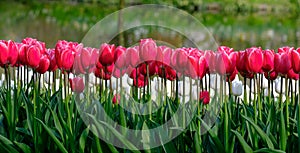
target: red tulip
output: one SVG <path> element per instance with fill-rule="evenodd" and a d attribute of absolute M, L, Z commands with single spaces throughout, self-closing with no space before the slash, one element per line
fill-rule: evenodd
<path fill-rule="evenodd" d="M 294 80 L 298 80 L 299 78 L 299 74 L 296 73 L 292 70 L 294 69 L 290 69 L 287 74 L 287 78 L 293 79 Z"/>
<path fill-rule="evenodd" d="M 290 57 L 289 59 L 289 54 L 286 52 L 279 52 L 281 53 L 276 53 L 274 59 L 274 70 L 278 73 L 284 75 L 288 73 L 288 72 L 291 68 L 292 67 Z"/>
<path fill-rule="evenodd" d="M 198 68 L 197 73 L 199 78 L 202 79 L 205 75 L 207 71 L 207 64 L 206 60 L 204 56 L 201 56 L 199 59 L 198 64 Z"/>
<path fill-rule="evenodd" d="M 208 91 L 202 91 L 202 93 L 201 91 L 199 95 L 200 99 L 204 105 L 209 104 L 210 100 L 210 96 Z"/>
<path fill-rule="evenodd" d="M 19 57 L 18 55 L 18 62 L 23 65 L 27 65 L 26 62 L 27 62 L 25 57 L 25 53 L 27 49 L 28 45 L 22 43 L 18 43 L 15 45 L 17 45 Z"/>
<path fill-rule="evenodd" d="M 139 54 L 141 61 L 145 62 L 146 61 L 152 60 L 156 60 L 157 52 L 157 47 L 155 41 L 154 41 L 150 38 L 146 39 L 142 39 L 140 40 L 139 49 Z"/>
<path fill-rule="evenodd" d="M 112 103 L 115 104 L 119 104 L 120 102 L 121 97 L 120 96 L 119 94 L 115 94 L 112 100 Z"/>
<path fill-rule="evenodd" d="M 13 41 L 9 40 L 7 41 L 0 41 L 0 64 L 4 65 L 5 64 L 9 64 L 13 66 L 16 64 L 18 57 L 18 52 L 16 44 Z"/>
<path fill-rule="evenodd" d="M 264 60 L 262 68 L 264 72 L 268 72 L 273 70 L 274 68 L 274 56 L 275 54 L 273 50 L 265 50 L 263 51 L 264 59 Z"/>
<path fill-rule="evenodd" d="M 249 70 L 249 68 L 248 63 L 249 65 L 248 58 L 248 52 L 244 51 L 239 51 L 238 53 L 236 67 L 239 72 L 240 72 L 243 77 L 244 77 L 248 74 L 250 73 Z"/>
<path fill-rule="evenodd" d="M 248 53 L 248 61 L 249 71 L 253 73 L 257 73 L 260 72 L 261 69 L 264 63 L 262 62 L 264 62 L 263 55 L 261 48 L 251 47 L 253 48 L 246 49 L 246 50 Z"/>
<path fill-rule="evenodd" d="M 0 41 L 0 64 L 3 65 L 7 63 L 8 56 L 9 52 L 8 47 L 6 43 L 2 41 Z"/>
<path fill-rule="evenodd" d="M 126 48 L 121 46 L 119 46 L 115 49 L 114 58 L 116 68 L 122 69 L 128 66 L 127 65 L 128 62 L 126 58 Z"/>
<path fill-rule="evenodd" d="M 270 72 L 265 72 L 264 75 L 266 79 L 271 80 L 275 80 L 277 78 L 278 74 L 276 71 L 272 71 Z M 268 73 L 269 73 L 269 74 L 268 75 Z"/>
<path fill-rule="evenodd" d="M 229 82 L 229 81 L 233 81 L 238 73 L 237 69 L 235 69 L 233 73 L 228 77 L 226 77 L 226 81 Z"/>
<path fill-rule="evenodd" d="M 99 62 L 104 66 L 108 66 L 112 64 L 113 64 L 114 60 L 114 57 L 115 45 L 110 45 L 105 43 L 101 45 L 100 50 Z"/>
<path fill-rule="evenodd" d="M 40 50 L 37 46 L 31 45 L 33 46 L 29 46 L 25 53 L 25 57 L 27 62 L 25 63 L 29 64 L 27 65 L 35 69 L 36 68 L 37 68 L 40 62 L 41 54 Z"/>
<path fill-rule="evenodd" d="M 83 92 L 84 88 L 84 83 L 83 78 L 80 77 L 76 77 L 72 79 L 69 79 L 71 88 L 72 91 L 78 94 L 79 93 Z"/>
<path fill-rule="evenodd" d="M 46 56 L 48 55 L 42 55 L 42 58 L 41 56 L 40 62 L 37 68 L 36 69 L 37 72 L 41 74 L 44 74 L 48 69 L 50 65 L 50 61 L 48 57 Z"/>
<path fill-rule="evenodd" d="M 299 48 L 296 50 L 291 51 L 291 59 L 292 67 L 294 71 L 294 72 L 299 74 L 300 72 L 300 48 Z"/>
<path fill-rule="evenodd" d="M 53 49 L 49 49 L 45 52 L 47 52 L 47 55 L 50 61 L 50 65 L 49 66 L 48 71 L 54 71 L 58 68 L 56 63 L 55 54 L 55 50 Z"/>
<path fill-rule="evenodd" d="M 76 55 L 76 54 L 80 54 L 83 47 L 83 46 L 84 45 L 73 42 L 69 42 L 62 40 L 61 40 L 57 42 L 55 49 L 55 56 L 57 65 L 61 70 L 70 71 L 71 71 Z M 78 62 L 81 63 L 78 60 L 76 63 Z"/>
<path fill-rule="evenodd" d="M 237 52 L 232 52 L 231 49 L 228 51 L 220 52 L 222 51 L 220 51 L 216 53 L 216 71 L 221 75 L 225 75 L 223 74 L 230 75 L 234 72 L 236 65 L 237 56 Z"/>

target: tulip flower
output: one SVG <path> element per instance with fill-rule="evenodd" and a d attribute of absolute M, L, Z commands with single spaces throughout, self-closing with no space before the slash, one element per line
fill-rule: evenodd
<path fill-rule="evenodd" d="M 53 49 L 48 49 L 46 52 L 47 55 L 50 61 L 50 65 L 49 66 L 48 71 L 54 71 L 58 68 L 56 62 L 55 54 L 55 50 Z"/>
<path fill-rule="evenodd" d="M 139 46 L 134 46 L 136 47 L 131 47 L 127 48 L 126 53 L 126 57 L 127 61 L 129 61 L 130 66 L 134 68 L 135 67 L 139 64 L 140 61 L 139 56 Z"/>
<path fill-rule="evenodd" d="M 41 53 L 40 49 L 36 46 L 32 46 L 34 45 L 30 46 L 29 46 L 25 53 L 25 57 L 27 62 L 25 63 L 29 64 L 27 65 L 35 69 L 36 68 L 39 66 L 40 61 L 41 57 Z"/>
<path fill-rule="evenodd" d="M 290 69 L 287 74 L 287 78 L 293 79 L 294 80 L 298 80 L 299 78 L 299 74 L 295 73 L 293 69 Z"/>
<path fill-rule="evenodd" d="M 284 75 L 288 73 L 288 72 L 292 67 L 291 61 L 288 53 L 286 52 L 278 52 L 280 53 L 276 53 L 274 59 L 274 70 L 278 73 Z"/>
<path fill-rule="evenodd" d="M 215 62 L 216 64 L 215 59 L 215 53 L 213 51 L 209 50 L 207 51 L 205 51 L 204 56 L 206 60 L 207 70 L 208 73 L 215 73 Z"/>
<path fill-rule="evenodd" d="M 50 61 L 47 55 L 42 55 L 41 60 L 40 58 L 40 62 L 37 68 L 36 69 L 37 72 L 41 74 L 44 74 L 48 69 L 50 65 Z"/>
<path fill-rule="evenodd" d="M 9 64 L 13 66 L 16 64 L 18 57 L 18 52 L 16 44 L 12 41 L 11 40 L 5 41 L 1 40 L 3 41 L 0 41 L 0 64 L 2 65 Z"/>
<path fill-rule="evenodd" d="M 232 94 L 235 96 L 241 96 L 243 92 L 243 86 L 242 82 L 238 80 L 239 81 L 233 81 L 232 84 Z"/>
<path fill-rule="evenodd" d="M 224 51 L 223 52 L 224 48 L 222 45 L 218 50 L 220 51 L 216 53 L 216 61 L 215 59 L 216 65 L 216 71 L 221 75 L 225 75 L 223 74 L 230 75 L 234 72 L 236 66 L 237 54 L 237 53 L 232 51 L 232 49 L 229 49 Z"/>
<path fill-rule="evenodd" d="M 129 62 L 126 58 L 126 48 L 121 46 L 119 46 L 115 49 L 114 58 L 116 68 L 121 69 L 127 67 L 127 63 Z"/>
<path fill-rule="evenodd" d="M 200 99 L 204 105 L 209 104 L 210 100 L 210 96 L 208 91 L 201 91 L 199 95 Z"/>
<path fill-rule="evenodd" d="M 295 73 L 300 73 L 300 48 L 296 49 L 298 50 L 292 50 L 291 53 L 291 59 L 292 67 Z"/>
<path fill-rule="evenodd" d="M 110 45 L 105 43 L 101 45 L 100 50 L 99 62 L 104 66 L 108 66 L 112 64 L 113 64 L 114 60 L 114 57 L 115 45 Z"/>
<path fill-rule="evenodd" d="M 120 96 L 119 94 L 115 94 L 113 97 L 112 102 L 114 104 L 119 104 L 120 102 L 121 97 Z"/>
<path fill-rule="evenodd" d="M 248 52 L 248 65 L 249 71 L 253 73 L 257 73 L 260 72 L 261 69 L 264 63 L 264 58 L 263 58 L 264 56 L 262 52 L 261 48 L 251 47 L 253 48 L 246 49 L 246 52 Z"/>
<path fill-rule="evenodd" d="M 269 72 L 273 70 L 274 68 L 274 58 L 275 54 L 273 50 L 264 50 L 263 53 L 264 57 L 263 64 L 262 68 L 264 72 Z"/>
<path fill-rule="evenodd" d="M 139 54 L 141 61 L 145 62 L 146 61 L 152 60 L 156 60 L 157 52 L 157 47 L 155 41 L 150 38 L 146 39 L 141 39 L 139 45 Z"/>
<path fill-rule="evenodd" d="M 71 79 L 69 79 L 69 80 L 71 88 L 72 91 L 78 94 L 83 92 L 84 88 L 84 83 L 83 78 L 79 77 L 75 77 Z"/>

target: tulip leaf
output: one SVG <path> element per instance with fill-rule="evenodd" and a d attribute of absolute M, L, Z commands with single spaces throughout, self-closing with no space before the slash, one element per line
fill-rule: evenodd
<path fill-rule="evenodd" d="M 86 128 L 82 133 L 79 140 L 79 145 L 80 149 L 79 147 L 80 151 L 81 152 L 83 153 L 85 149 L 86 140 L 89 133 L 89 128 Z"/>
<path fill-rule="evenodd" d="M 266 142 L 268 147 L 272 149 L 274 149 L 273 143 L 272 142 L 266 133 L 257 125 L 249 118 L 243 115 L 241 116 L 248 121 L 254 128 L 258 133 L 263 140 L 264 141 Z"/>
<path fill-rule="evenodd" d="M 49 127 L 43 123 L 40 119 L 36 118 L 35 119 L 40 122 L 43 126 L 44 128 L 50 136 L 54 141 L 60 150 L 61 151 L 64 153 L 68 153 L 68 152 L 65 148 L 64 146 L 58 139 Z"/>
<path fill-rule="evenodd" d="M 249 146 L 241 135 L 241 134 L 234 130 L 231 130 L 237 137 L 243 148 L 245 152 L 246 153 L 253 153 L 253 151 L 251 147 Z"/>
<path fill-rule="evenodd" d="M 0 136 L 0 147 L 1 151 L 4 151 L 5 149 L 5 152 L 14 153 L 18 153 L 18 151 L 13 147 L 13 143 L 8 139 L 5 137 L 1 135 Z"/>
<path fill-rule="evenodd" d="M 14 143 L 25 153 L 31 153 L 32 152 L 31 148 L 27 145 L 23 143 L 20 143 L 15 141 Z"/>

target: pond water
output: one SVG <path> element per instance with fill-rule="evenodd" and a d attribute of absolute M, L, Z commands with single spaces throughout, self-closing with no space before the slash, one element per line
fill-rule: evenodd
<path fill-rule="evenodd" d="M 83 4 L 79 6 L 73 5 L 64 5 L 48 3 L 44 4 L 38 4 L 30 5 L 18 3 L 0 3 L 0 12 L 1 16 L 0 21 L 0 39 L 11 39 L 16 41 L 20 41 L 26 37 L 34 37 L 42 41 L 46 42 L 48 48 L 54 47 L 56 42 L 61 39 L 80 42 L 91 27 L 107 15 L 117 10 L 116 7 L 106 8 L 89 4 Z M 233 13 L 196 11 L 191 14 L 202 23 L 209 31 L 219 45 L 227 45 L 237 50 L 244 49 L 253 46 L 259 46 L 266 48 L 275 49 L 282 46 L 290 46 L 299 47 L 300 41 L 300 16 L 294 13 L 289 12 L 277 13 L 268 12 L 264 13 L 259 12 L 255 13 Z M 189 46 L 188 40 L 179 33 L 165 28 L 150 26 L 143 26 L 134 28 L 123 32 L 124 42 L 124 46 L 130 46 L 137 43 L 140 38 L 151 37 L 158 40 L 169 42 L 175 47 Z M 200 38 L 203 37 L 199 31 L 194 31 L 194 34 Z M 118 44 L 118 35 L 110 42 Z M 106 27 L 109 31 L 110 26 Z M 180 23 L 180 20 L 174 22 Z"/>

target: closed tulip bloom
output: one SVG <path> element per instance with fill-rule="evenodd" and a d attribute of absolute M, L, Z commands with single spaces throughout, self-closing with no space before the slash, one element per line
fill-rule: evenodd
<path fill-rule="evenodd" d="M 288 72 L 292 67 L 290 58 L 288 53 L 286 52 L 279 52 L 281 53 L 276 53 L 274 59 L 274 70 L 279 74 L 280 74 L 284 75 L 288 73 Z"/>
<path fill-rule="evenodd" d="M 264 75 L 266 79 L 271 80 L 275 80 L 277 78 L 278 74 L 276 71 L 272 71 L 270 72 L 265 72 Z"/>
<path fill-rule="evenodd" d="M 248 61 L 249 71 L 253 73 L 257 73 L 260 72 L 261 69 L 264 63 L 263 64 L 264 60 L 263 55 L 261 48 L 253 47 L 246 50 L 246 51 L 250 52 L 248 54 Z"/>
<path fill-rule="evenodd" d="M 105 43 L 101 45 L 100 50 L 99 62 L 104 66 L 108 66 L 112 64 L 114 61 L 114 57 L 115 45 L 110 45 L 106 43 Z"/>
<path fill-rule="evenodd" d="M 139 46 L 134 46 L 136 47 L 131 47 L 127 48 L 126 53 L 126 58 L 130 65 L 130 66 L 134 68 L 135 67 L 139 64 L 140 61 L 139 56 Z"/>
<path fill-rule="evenodd" d="M 209 50 L 207 51 L 205 51 L 204 55 L 206 60 L 207 66 L 207 72 L 210 73 L 214 73 L 216 72 L 215 63 L 216 63 L 215 60 L 215 53 L 213 51 Z"/>
<path fill-rule="evenodd" d="M 229 54 L 226 52 L 220 52 L 216 53 L 216 69 L 217 73 L 221 74 L 219 75 L 225 75 L 223 74 L 230 75 L 234 72 L 236 65 L 236 59 L 237 55 L 236 52 L 230 52 Z"/>
<path fill-rule="evenodd" d="M 42 55 L 42 58 L 41 56 L 40 62 L 37 68 L 36 69 L 37 72 L 41 74 L 44 74 L 48 69 L 50 65 L 50 61 L 48 57 L 46 56 L 48 55 Z"/>
<path fill-rule="evenodd" d="M 0 41 L 0 64 L 3 65 L 7 63 L 8 56 L 9 52 L 8 47 L 6 43 L 2 41 Z"/>
<path fill-rule="evenodd" d="M 49 66 L 48 71 L 54 71 L 58 68 L 56 62 L 55 54 L 55 50 L 53 49 L 49 49 L 45 52 L 47 52 L 47 55 L 50 61 L 50 65 Z"/>
<path fill-rule="evenodd" d="M 120 98 L 121 100 L 120 94 L 115 94 L 112 100 L 112 103 L 115 104 L 119 104 L 120 102 Z"/>
<path fill-rule="evenodd" d="M 145 62 L 146 61 L 152 60 L 156 60 L 157 52 L 157 46 L 155 42 L 155 41 L 150 38 L 146 39 L 141 39 L 139 45 L 139 54 L 141 61 Z"/>
<path fill-rule="evenodd" d="M 84 90 L 84 86 L 85 88 L 83 78 L 79 77 L 74 77 L 73 79 L 69 79 L 70 84 L 71 88 L 72 91 L 78 94 L 83 92 Z"/>
<path fill-rule="evenodd" d="M 10 40 L 6 41 L 2 40 L 2 42 L 0 39 L 0 64 L 5 65 L 5 64 L 9 64 L 13 66 L 16 64 L 18 57 L 18 52 L 16 44 L 12 41 Z"/>
<path fill-rule="evenodd" d="M 300 48 L 296 49 L 298 50 L 292 50 L 291 53 L 291 59 L 292 67 L 295 73 L 300 73 Z"/>
<path fill-rule="evenodd" d="M 122 69 L 128 66 L 127 65 L 128 62 L 126 58 L 126 48 L 122 46 L 119 46 L 115 49 L 114 58 L 116 68 Z"/>
<path fill-rule="evenodd" d="M 182 73 L 187 67 L 188 61 L 189 63 L 188 55 L 187 51 L 183 48 L 179 48 L 175 50 L 176 57 L 174 58 L 176 58 L 176 62 L 175 67 L 177 70 L 178 71 Z"/>
<path fill-rule="evenodd" d="M 275 54 L 273 50 L 264 50 L 263 52 L 264 58 L 263 58 L 264 60 L 262 68 L 264 72 L 269 72 L 273 70 L 274 68 L 274 56 Z"/>
<path fill-rule="evenodd" d="M 205 57 L 203 56 L 201 56 L 198 61 L 198 68 L 197 73 L 199 78 L 202 79 L 205 75 L 207 71 L 207 62 Z"/>
<path fill-rule="evenodd" d="M 200 99 L 204 105 L 209 104 L 210 100 L 210 96 L 208 91 L 201 91 L 199 95 Z"/>
<path fill-rule="evenodd" d="M 243 86 L 242 82 L 238 80 L 239 81 L 233 81 L 232 84 L 232 94 L 236 96 L 241 96 L 243 92 Z"/>
<path fill-rule="evenodd" d="M 37 68 L 40 62 L 41 55 L 40 48 L 37 47 L 37 46 L 31 45 L 33 46 L 29 46 L 25 53 L 25 57 L 28 65 L 29 66 L 35 69 L 36 68 Z"/>
<path fill-rule="evenodd" d="M 299 78 L 299 74 L 295 73 L 293 69 L 290 69 L 287 74 L 287 78 L 293 79 L 294 80 L 298 80 Z"/>

